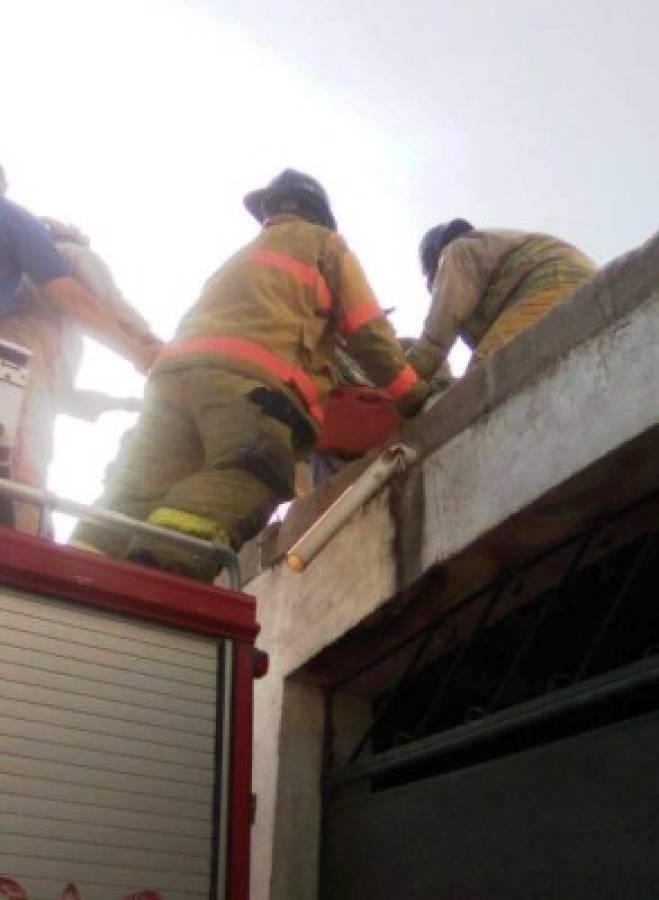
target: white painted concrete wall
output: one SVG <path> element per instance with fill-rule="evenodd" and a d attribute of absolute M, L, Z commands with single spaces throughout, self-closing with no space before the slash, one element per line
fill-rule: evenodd
<path fill-rule="evenodd" d="M 290 783 L 290 777 L 308 782 L 309 772 L 304 770 L 295 754 L 285 756 L 286 763 L 295 770 L 281 775 L 279 766 L 285 678 L 293 671 L 378 607 L 393 592 L 394 568 L 390 545 L 394 535 L 384 493 L 374 499 L 331 543 L 331 558 L 326 552 L 311 564 L 303 575 L 292 574 L 284 564 L 263 573 L 246 586 L 246 590 L 258 598 L 258 620 L 261 626 L 259 646 L 270 654 L 271 668 L 267 677 L 255 683 L 255 749 L 254 790 L 257 795 L 257 814 L 253 832 L 253 858 L 252 897 L 259 900 L 276 896 L 290 900 L 316 897 L 315 882 L 309 882 L 303 894 L 295 876 L 296 893 L 291 895 L 289 885 L 278 879 L 277 893 L 271 893 L 272 869 L 272 849 L 277 829 L 288 829 L 290 823 L 276 822 L 278 781 Z M 313 689 L 304 691 L 293 685 L 287 698 L 290 721 L 296 721 L 295 702 L 304 702 L 307 727 L 308 764 L 318 786 L 320 779 L 319 756 L 322 739 L 322 696 Z M 307 840 L 296 857 L 306 872 L 305 855 L 317 858 L 319 798 L 317 794 L 313 808 L 302 829 Z M 328 572 L 327 558 L 334 562 Z M 288 854 L 282 847 L 282 857 Z"/>
<path fill-rule="evenodd" d="M 424 569 L 452 558 L 480 536 L 579 471 L 659 422 L 659 290 L 627 317 L 571 351 L 533 383 L 529 383 L 492 412 L 433 453 L 423 464 L 426 516 L 422 557 Z M 258 795 L 258 814 L 253 836 L 253 900 L 316 900 L 316 883 L 313 875 L 318 847 L 319 793 L 316 788 L 300 804 L 276 801 L 279 786 L 290 789 L 291 779 L 318 786 L 323 701 L 315 689 L 291 688 L 288 715 L 282 718 L 286 677 L 390 599 L 395 589 L 395 566 L 391 551 L 394 531 L 385 491 L 352 520 L 302 576 L 290 573 L 282 564 L 258 576 L 246 588 L 258 598 L 262 631 L 259 643 L 271 656 L 271 673 L 255 687 L 255 789 Z M 292 727 L 305 752 L 291 752 L 288 729 Z M 300 880 L 290 867 L 293 858 L 305 876 Z M 277 815 L 298 818 L 293 827 Z"/>
<path fill-rule="evenodd" d="M 659 291 L 635 311 L 633 315 L 575 350 L 523 390 L 430 456 L 423 467 L 426 508 L 422 569 L 451 558 L 482 535 L 573 475 L 659 422 Z"/>

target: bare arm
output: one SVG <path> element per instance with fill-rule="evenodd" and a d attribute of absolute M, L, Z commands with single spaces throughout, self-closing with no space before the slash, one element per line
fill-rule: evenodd
<path fill-rule="evenodd" d="M 161 342 L 151 334 L 141 335 L 131 332 L 122 326 L 100 300 L 72 277 L 59 277 L 46 282 L 40 285 L 45 296 L 86 332 L 95 337 L 130 361 L 142 372 L 148 371 L 161 347 Z"/>
<path fill-rule="evenodd" d="M 77 389 L 70 386 L 59 390 L 57 399 L 58 411 L 86 421 L 92 422 L 105 412 L 116 411 L 139 412 L 142 407 L 142 401 L 137 398 L 118 398 L 96 391 Z"/>
<path fill-rule="evenodd" d="M 103 332 L 96 332 L 92 336 L 126 356 L 122 346 L 127 346 L 129 354 L 133 352 L 132 348 L 137 345 L 140 358 L 144 356 L 145 349 L 151 348 L 153 357 L 162 346 L 162 342 L 152 332 L 149 325 L 136 309 L 127 302 L 116 284 L 109 268 L 102 258 L 90 248 L 78 242 L 65 241 L 57 244 L 60 252 L 69 264 L 73 277 L 99 301 L 107 320 L 111 321 L 113 330 L 110 334 Z M 124 343 L 118 346 L 113 336 L 116 331 L 120 334 Z"/>

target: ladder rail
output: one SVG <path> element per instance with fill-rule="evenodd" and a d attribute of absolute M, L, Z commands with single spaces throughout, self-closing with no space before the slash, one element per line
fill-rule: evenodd
<path fill-rule="evenodd" d="M 193 551 L 212 554 L 222 566 L 226 568 L 229 578 L 229 584 L 232 589 L 239 590 L 241 583 L 240 566 L 238 556 L 232 549 L 222 542 L 205 540 L 178 532 L 147 522 L 140 521 L 121 513 L 82 503 L 6 478 L 0 478 L 0 493 L 13 499 L 40 505 L 45 509 L 50 509 L 90 521 L 96 521 L 130 530 L 138 534 L 159 538 L 187 548 Z"/>

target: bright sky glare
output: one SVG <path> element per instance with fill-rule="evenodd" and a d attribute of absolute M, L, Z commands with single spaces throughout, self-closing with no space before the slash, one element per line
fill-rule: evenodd
<path fill-rule="evenodd" d="M 21 70 L 20 90 L 8 93 L 3 102 L 4 162 L 10 181 L 10 196 L 34 211 L 77 222 L 108 261 L 123 292 L 145 315 L 166 339 L 212 269 L 255 233 L 256 225 L 242 209 L 244 191 L 265 182 L 288 164 L 310 171 L 327 184 L 348 238 L 370 230 L 368 210 L 377 204 L 380 184 L 392 184 L 392 206 L 398 234 L 407 229 L 409 246 L 414 247 L 418 228 L 395 188 L 404 165 L 397 152 L 395 135 L 387 137 L 302 79 L 298 74 L 204 11 L 172 0 L 103 3 L 69 0 L 53 4 L 24 0 L 11 5 L 9 58 L 2 52 L 3 83 Z M 50 485 L 57 492 L 89 503 L 99 491 L 101 474 L 133 416 L 117 413 L 103 416 L 94 427 L 67 417 L 59 417 Z M 412 282 L 416 296 L 415 310 L 402 310 L 397 325 L 417 329 L 425 298 L 413 254 L 400 270 L 392 234 L 374 254 L 372 241 L 354 241 L 382 261 L 373 283 L 382 287 L 383 302 L 400 302 Z M 98 346 L 89 345 L 78 384 L 116 394 L 140 392 L 142 383 L 130 366 Z M 360 173 L 367 171 L 370 178 L 355 191 Z M 29 46 L 30 66 L 25 66 L 25 51 Z"/>
<path fill-rule="evenodd" d="M 110 265 L 122 290 L 166 339 L 210 272 L 255 233 L 256 225 L 242 209 L 242 195 L 289 165 L 311 172 L 328 187 L 341 229 L 363 262 L 383 305 L 398 307 L 394 319 L 399 334 L 418 334 L 428 300 L 417 266 L 416 249 L 421 232 L 439 220 L 462 214 L 484 224 L 552 230 L 576 242 L 601 261 L 646 237 L 656 216 L 645 176 L 655 171 L 659 134 L 654 107 L 646 105 L 656 89 L 657 56 L 649 52 L 658 12 L 640 0 L 622 9 L 610 0 L 562 0 L 551 5 L 511 0 L 504 7 L 486 0 L 445 3 L 335 0 L 331 9 L 295 0 L 280 0 L 277 17 L 266 0 L 112 0 L 0 0 L 3 43 L 0 78 L 3 85 L 1 158 L 10 179 L 10 196 L 33 211 L 78 223 Z M 132 416 L 109 413 L 93 426 L 60 416 L 51 488 L 89 503 L 99 491 L 102 472 Z M 89 345 L 78 383 L 117 394 L 140 392 L 141 381 L 131 367 L 99 347 Z"/>

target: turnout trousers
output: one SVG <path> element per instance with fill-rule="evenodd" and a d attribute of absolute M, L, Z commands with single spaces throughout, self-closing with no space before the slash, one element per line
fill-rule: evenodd
<path fill-rule="evenodd" d="M 118 456 L 106 471 L 105 490 L 97 505 L 145 521 L 207 540 L 225 541 L 237 549 L 264 527 L 278 504 L 293 498 L 295 451 L 306 452 L 313 439 L 313 428 L 301 429 L 309 444 L 301 446 L 298 428 L 286 420 L 294 404 L 284 395 L 256 380 L 213 366 L 199 366 L 155 373 L 148 380 L 143 410 L 136 426 L 124 438 Z M 80 523 L 72 539 L 72 545 L 92 549 L 113 557 L 153 563 L 168 570 L 211 581 L 217 572 L 209 568 L 210 561 L 197 558 L 182 547 L 150 537 L 134 537 L 116 526 Z M 300 411 L 293 410 L 293 419 L 307 421 Z"/>
<path fill-rule="evenodd" d="M 574 295 L 577 290 L 594 276 L 596 268 L 576 250 L 566 254 L 563 260 L 546 262 L 539 265 L 506 302 L 506 307 L 489 328 L 478 343 L 474 352 L 474 364 L 486 358 L 503 347 L 519 334 L 534 325 L 551 310 Z"/>

